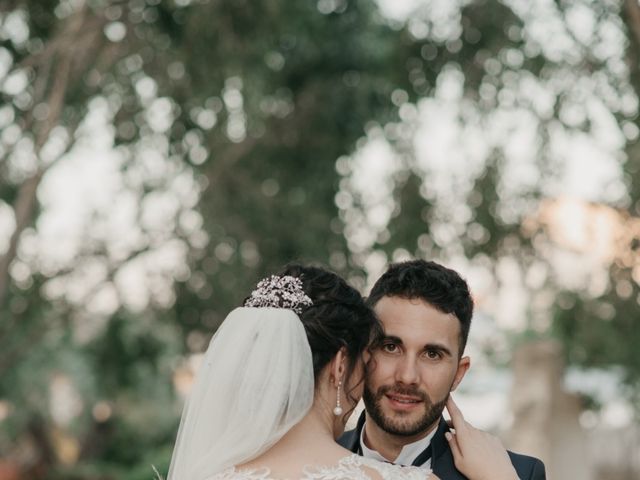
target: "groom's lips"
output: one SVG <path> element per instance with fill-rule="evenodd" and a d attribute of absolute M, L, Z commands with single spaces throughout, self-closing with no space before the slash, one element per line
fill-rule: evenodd
<path fill-rule="evenodd" d="M 414 409 L 422 403 L 422 399 L 420 397 L 410 396 L 392 393 L 388 393 L 384 395 L 394 410 L 399 410 L 406 411 Z"/>

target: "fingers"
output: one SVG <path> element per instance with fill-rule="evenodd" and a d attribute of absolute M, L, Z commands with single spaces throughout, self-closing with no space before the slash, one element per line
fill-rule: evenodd
<path fill-rule="evenodd" d="M 449 413 L 454 428 L 458 431 L 464 428 L 465 424 L 466 423 L 462 413 L 454 401 L 451 395 L 449 395 L 446 405 L 447 410 Z"/>
<path fill-rule="evenodd" d="M 453 455 L 455 465 L 459 465 L 462 459 L 462 454 L 455 435 L 450 432 L 445 432 L 445 436 L 448 442 Z"/>

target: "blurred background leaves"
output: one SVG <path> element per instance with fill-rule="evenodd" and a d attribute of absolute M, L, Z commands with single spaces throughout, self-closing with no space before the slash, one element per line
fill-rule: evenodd
<path fill-rule="evenodd" d="M 640 8 L 635 0 L 571 1 L 416 1 L 328 0 L 288 2 L 276 0 L 4 0 L 0 5 L 0 426 L 0 455 L 30 479 L 149 479 L 151 463 L 166 472 L 181 406 L 199 355 L 228 311 L 241 302 L 257 279 L 294 260 L 325 263 L 364 291 L 388 261 L 416 256 L 439 259 L 488 282 L 475 292 L 478 305 L 514 337 L 559 338 L 570 365 L 622 370 L 627 398 L 637 401 L 640 384 L 639 280 L 640 190 L 638 136 Z M 515 286 L 525 293 L 519 309 L 505 311 L 492 295 Z M 572 177 L 603 164 L 591 189 L 569 188 Z"/>

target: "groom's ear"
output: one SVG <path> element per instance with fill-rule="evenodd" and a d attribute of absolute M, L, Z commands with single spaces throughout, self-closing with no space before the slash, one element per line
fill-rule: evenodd
<path fill-rule="evenodd" d="M 457 370 L 455 375 L 453 384 L 450 391 L 454 391 L 462 380 L 466 373 L 470 367 L 470 357 L 466 356 L 460 358 Z"/>

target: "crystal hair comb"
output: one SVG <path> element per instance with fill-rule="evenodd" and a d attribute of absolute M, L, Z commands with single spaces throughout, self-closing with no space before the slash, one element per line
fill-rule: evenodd
<path fill-rule="evenodd" d="M 298 278 L 290 275 L 282 276 L 273 275 L 260 281 L 255 289 L 244 303 L 244 307 L 267 307 L 291 309 L 297 314 L 301 314 L 303 306 L 309 306 L 313 305 L 312 300 L 304 293 L 302 281 Z"/>

